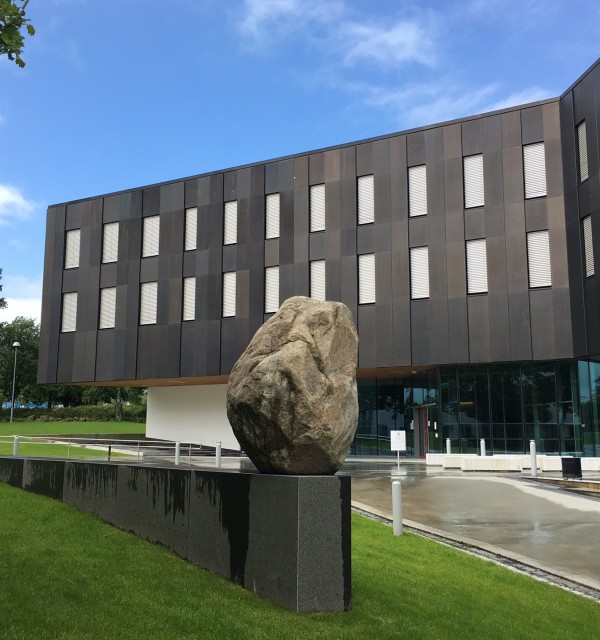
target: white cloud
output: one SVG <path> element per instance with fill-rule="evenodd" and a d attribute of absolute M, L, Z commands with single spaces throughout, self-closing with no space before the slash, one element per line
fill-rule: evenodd
<path fill-rule="evenodd" d="M 518 92 L 513 93 L 506 97 L 498 100 L 484 107 L 483 111 L 493 111 L 547 99 L 557 97 L 557 96 L 548 90 L 536 87 L 531 87 Z"/>
<path fill-rule="evenodd" d="M 22 276 L 13 276 L 7 275 L 6 269 L 4 269 L 1 282 L 3 289 L 0 295 L 6 298 L 8 308 L 0 310 L 0 322 L 11 322 L 18 316 L 22 316 L 35 319 L 39 323 L 41 316 L 42 278 L 40 277 L 33 279 Z"/>
<path fill-rule="evenodd" d="M 21 316 L 34 319 L 39 324 L 41 320 L 41 298 L 10 298 L 6 297 L 8 308 L 0 310 L 0 322 L 12 322 L 16 317 Z"/>
<path fill-rule="evenodd" d="M 18 220 L 27 219 L 34 210 L 36 205 L 33 201 L 29 200 L 22 194 L 18 188 L 7 184 L 0 184 L 0 226 L 9 224 L 14 220 Z"/>
<path fill-rule="evenodd" d="M 340 36 L 344 50 L 343 57 L 344 64 L 353 65 L 363 61 L 374 62 L 386 67 L 395 66 L 408 62 L 416 62 L 429 66 L 433 66 L 436 60 L 436 48 L 431 36 L 431 29 L 416 21 L 398 21 L 390 26 L 369 24 L 349 23 L 341 25 Z"/>

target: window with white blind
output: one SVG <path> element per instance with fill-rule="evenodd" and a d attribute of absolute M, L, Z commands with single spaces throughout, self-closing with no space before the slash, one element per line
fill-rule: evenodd
<path fill-rule="evenodd" d="M 484 185 L 483 162 L 483 157 L 480 153 L 479 155 L 468 156 L 463 158 L 464 184 L 464 194 L 465 208 L 470 208 L 479 207 L 484 205 Z"/>
<path fill-rule="evenodd" d="M 358 225 L 373 223 L 374 221 L 374 175 L 366 175 L 357 178 L 358 200 Z"/>
<path fill-rule="evenodd" d="M 427 214 L 427 190 L 426 165 L 409 167 L 408 172 L 409 208 L 409 216 L 413 217 Z"/>
<path fill-rule="evenodd" d="M 410 278 L 411 300 L 429 298 L 429 270 L 428 247 L 410 248 Z"/>
<path fill-rule="evenodd" d="M 73 332 L 76 330 L 77 308 L 77 304 L 78 296 L 77 292 L 63 293 L 62 304 L 62 315 L 61 332 Z"/>
<path fill-rule="evenodd" d="M 280 193 L 274 193 L 266 195 L 266 221 L 265 238 L 268 239 L 278 238 L 280 235 Z"/>
<path fill-rule="evenodd" d="M 79 267 L 80 251 L 80 229 L 74 229 L 66 232 L 64 269 L 70 269 Z"/>
<path fill-rule="evenodd" d="M 587 278 L 595 274 L 593 241 L 591 216 L 589 215 L 582 219 L 585 268 L 585 274 Z"/>
<path fill-rule="evenodd" d="M 116 306 L 116 287 L 100 288 L 100 302 L 99 325 L 99 329 L 115 328 Z"/>
<path fill-rule="evenodd" d="M 277 311 L 279 307 L 279 266 L 273 266 L 265 268 L 265 313 L 273 313 Z"/>
<path fill-rule="evenodd" d="M 231 317 L 235 316 L 236 310 L 236 272 L 225 272 L 223 275 L 223 302 L 222 313 L 223 317 Z"/>
<path fill-rule="evenodd" d="M 157 298 L 158 282 L 148 282 L 140 284 L 140 325 L 147 325 L 156 324 L 157 316 Z"/>
<path fill-rule="evenodd" d="M 110 223 L 103 224 L 102 262 L 103 263 L 109 263 L 116 262 L 118 258 L 119 228 L 119 222 L 114 222 Z"/>
<path fill-rule="evenodd" d="M 196 277 L 185 277 L 183 280 L 183 288 L 182 321 L 190 321 L 195 320 L 196 288 Z"/>
<path fill-rule="evenodd" d="M 585 120 L 577 125 L 577 147 L 578 153 L 579 175 L 580 182 L 583 182 L 588 179 L 589 175 L 588 170 L 588 153 L 587 142 L 586 123 Z"/>
<path fill-rule="evenodd" d="M 541 197 L 547 195 L 546 182 L 545 146 L 543 142 L 523 146 L 524 175 L 525 191 L 525 199 Z"/>
<path fill-rule="evenodd" d="M 467 280 L 467 290 L 468 294 L 487 293 L 488 289 L 486 239 L 466 241 Z"/>
<path fill-rule="evenodd" d="M 185 226 L 184 249 L 186 251 L 196 250 L 197 246 L 197 218 L 198 216 L 197 207 L 185 209 Z"/>
<path fill-rule="evenodd" d="M 551 286 L 551 270 L 549 240 L 549 232 L 546 230 L 527 233 L 528 270 L 529 268 L 529 288 L 535 288 Z"/>
<path fill-rule="evenodd" d="M 310 186 L 310 232 L 325 231 L 325 211 L 326 207 L 325 198 L 325 185 L 322 184 Z"/>
<path fill-rule="evenodd" d="M 237 220 L 238 210 L 237 201 L 225 202 L 224 209 L 224 245 L 237 244 Z"/>
<path fill-rule="evenodd" d="M 152 216 L 143 219 L 143 230 L 142 253 L 142 257 L 149 257 L 159 255 L 159 242 L 160 220 L 160 216 Z"/>
<path fill-rule="evenodd" d="M 325 260 L 316 260 L 310 262 L 310 296 L 312 299 L 324 301 L 326 300 L 326 265 Z"/>
<path fill-rule="evenodd" d="M 368 304 L 376 302 L 375 260 L 375 253 L 358 255 L 358 304 Z"/>

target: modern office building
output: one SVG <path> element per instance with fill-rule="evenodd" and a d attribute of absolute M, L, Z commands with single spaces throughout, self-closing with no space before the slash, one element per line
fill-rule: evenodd
<path fill-rule="evenodd" d="M 448 437 L 455 451 L 473 450 L 482 438 L 493 453 L 526 452 L 533 437 L 540 452 L 600 455 L 600 274 L 595 274 L 600 234 L 600 60 L 558 98 L 330 148 L 49 207 L 48 211 L 39 378 L 41 383 L 73 383 L 148 387 L 148 436 L 237 447 L 224 412 L 227 375 L 257 328 L 291 295 L 343 301 L 354 314 L 360 335 L 359 370 L 360 420 L 352 451 L 358 454 L 388 454 L 390 430 L 406 430 L 410 454 L 439 451 Z"/>

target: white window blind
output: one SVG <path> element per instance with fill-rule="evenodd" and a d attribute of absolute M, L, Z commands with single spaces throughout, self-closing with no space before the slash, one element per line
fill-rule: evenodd
<path fill-rule="evenodd" d="M 113 222 L 111 223 L 107 223 L 103 225 L 102 263 L 109 263 L 116 262 L 118 258 L 119 228 L 119 222 Z"/>
<path fill-rule="evenodd" d="M 185 227 L 184 250 L 187 251 L 195 250 L 197 247 L 197 207 L 185 209 Z"/>
<path fill-rule="evenodd" d="M 527 145 L 523 147 L 524 172 L 525 192 L 525 198 L 535 198 L 547 195 L 546 179 L 545 146 L 543 142 Z"/>
<path fill-rule="evenodd" d="M 310 261 L 310 296 L 312 299 L 324 301 L 326 300 L 326 273 L 325 260 Z"/>
<path fill-rule="evenodd" d="M 225 202 L 224 209 L 224 245 L 237 244 L 237 216 L 238 212 L 237 201 Z"/>
<path fill-rule="evenodd" d="M 266 195 L 266 233 L 265 235 L 266 239 L 278 238 L 280 235 L 280 193 L 274 193 Z"/>
<path fill-rule="evenodd" d="M 429 297 L 429 272 L 428 247 L 410 248 L 410 270 L 411 292 L 411 299 L 421 299 Z"/>
<path fill-rule="evenodd" d="M 195 320 L 196 287 L 196 277 L 187 277 L 183 279 L 183 304 L 182 321 L 188 321 Z"/>
<path fill-rule="evenodd" d="M 70 230 L 66 232 L 65 255 L 64 268 L 69 269 L 79 267 L 80 249 L 80 229 L 76 229 L 74 230 Z"/>
<path fill-rule="evenodd" d="M 483 159 L 482 155 L 467 156 L 463 158 L 464 180 L 464 190 L 465 208 L 479 207 L 484 205 L 484 186 L 483 163 Z"/>
<path fill-rule="evenodd" d="M 425 164 L 419 166 L 409 167 L 408 172 L 409 204 L 409 217 L 427 215 L 427 191 L 426 168 Z"/>
<path fill-rule="evenodd" d="M 159 240 L 160 218 L 159 216 L 152 216 L 143 219 L 143 232 L 142 257 L 147 257 L 159 255 Z"/>
<path fill-rule="evenodd" d="M 359 304 L 368 304 L 376 302 L 375 260 L 375 254 L 364 254 L 358 256 L 358 284 Z"/>
<path fill-rule="evenodd" d="M 265 313 L 273 313 L 277 311 L 279 307 L 279 266 L 273 266 L 265 269 Z"/>
<path fill-rule="evenodd" d="M 325 184 L 310 186 L 310 232 L 325 231 L 325 212 L 326 208 L 325 197 Z"/>
<path fill-rule="evenodd" d="M 63 294 L 62 319 L 61 332 L 74 332 L 76 329 L 77 307 L 77 302 L 78 296 L 77 292 L 72 292 Z"/>
<path fill-rule="evenodd" d="M 225 272 L 223 275 L 223 306 L 222 313 L 223 317 L 230 317 L 235 316 L 236 310 L 236 272 Z"/>
<path fill-rule="evenodd" d="M 584 248 L 585 272 L 586 278 L 595 274 L 594 260 L 594 253 L 591 216 L 587 215 L 582 222 L 583 230 Z"/>
<path fill-rule="evenodd" d="M 369 175 L 359 177 L 357 182 L 358 188 L 358 224 L 360 225 L 374 222 L 374 179 L 373 175 Z"/>
<path fill-rule="evenodd" d="M 467 241 L 466 246 L 467 274 L 467 290 L 469 294 L 486 293 L 488 290 L 486 240 L 480 239 L 475 240 Z"/>
<path fill-rule="evenodd" d="M 527 234 L 527 242 L 529 273 L 529 286 L 533 288 L 551 286 L 551 271 L 549 241 L 549 232 L 545 230 L 543 231 L 531 232 Z"/>
<path fill-rule="evenodd" d="M 116 287 L 106 288 L 100 289 L 100 304 L 99 325 L 99 329 L 115 328 L 116 304 Z"/>
<path fill-rule="evenodd" d="M 157 282 L 147 282 L 140 285 L 140 325 L 145 325 L 156 324 L 157 316 Z"/>
<path fill-rule="evenodd" d="M 577 127 L 577 142 L 578 150 L 579 170 L 580 182 L 583 182 L 588 179 L 589 175 L 588 170 L 588 156 L 587 141 L 586 124 L 583 120 Z"/>

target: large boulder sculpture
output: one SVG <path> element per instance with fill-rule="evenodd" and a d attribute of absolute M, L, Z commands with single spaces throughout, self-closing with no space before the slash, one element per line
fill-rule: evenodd
<path fill-rule="evenodd" d="M 277 312 L 259 329 L 231 372 L 227 393 L 227 414 L 238 442 L 260 472 L 268 473 L 307 475 L 333 475 L 343 463 L 356 429 L 358 414 L 356 379 L 358 337 L 350 310 L 343 303 L 318 301 L 303 297 L 292 297 L 285 301 Z"/>

